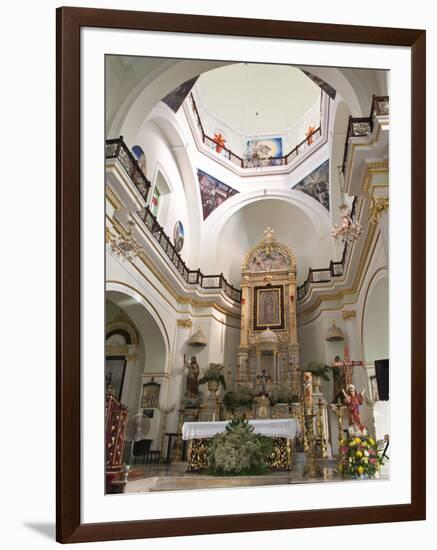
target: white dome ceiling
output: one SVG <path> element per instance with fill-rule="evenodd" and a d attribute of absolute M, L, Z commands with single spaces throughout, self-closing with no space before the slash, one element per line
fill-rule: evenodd
<path fill-rule="evenodd" d="M 239 286 L 241 279 L 241 265 L 244 257 L 249 250 L 264 238 L 264 230 L 269 226 L 274 229 L 274 236 L 282 243 L 290 247 L 296 257 L 297 263 L 297 278 L 298 284 L 302 284 L 307 277 L 309 267 L 316 268 L 328 267 L 335 253 L 329 231 L 329 223 L 327 231 L 320 235 L 308 215 L 300 208 L 292 203 L 277 199 L 263 199 L 245 206 L 233 214 L 224 226 L 219 236 L 216 259 L 216 272 L 223 272 L 233 285 Z"/>
<path fill-rule="evenodd" d="M 321 90 L 299 69 L 289 66 L 279 65 L 237 63 L 201 74 L 195 86 L 203 107 L 215 117 L 245 136 L 281 134 L 295 125 L 308 110 L 320 101 Z"/>

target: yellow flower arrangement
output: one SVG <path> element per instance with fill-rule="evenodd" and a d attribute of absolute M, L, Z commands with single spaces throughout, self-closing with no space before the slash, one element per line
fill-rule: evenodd
<path fill-rule="evenodd" d="M 366 435 L 362 435 L 359 437 L 355 435 L 351 437 L 342 439 L 339 449 L 340 457 L 338 470 L 342 477 L 346 475 L 358 477 L 368 477 L 373 478 L 381 470 L 384 460 L 381 456 L 374 439 Z"/>

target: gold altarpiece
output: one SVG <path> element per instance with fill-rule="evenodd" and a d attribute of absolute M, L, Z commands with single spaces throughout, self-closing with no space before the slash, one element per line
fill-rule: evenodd
<path fill-rule="evenodd" d="M 241 331 L 236 378 L 238 384 L 269 393 L 277 386 L 288 387 L 292 393 L 300 397 L 301 391 L 299 364 L 299 345 L 297 337 L 296 306 L 296 259 L 291 249 L 276 240 L 272 228 L 266 228 L 264 239 L 247 253 L 242 264 L 242 300 Z"/>

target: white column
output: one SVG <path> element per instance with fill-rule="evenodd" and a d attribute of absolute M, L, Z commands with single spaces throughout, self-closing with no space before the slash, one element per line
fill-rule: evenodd
<path fill-rule="evenodd" d="M 191 319 L 178 319 L 175 329 L 175 337 L 173 341 L 173 350 L 170 350 L 171 363 L 169 371 L 170 377 L 166 402 L 161 404 L 165 406 L 170 406 L 175 405 L 175 410 L 169 414 L 167 422 L 167 430 L 170 432 L 176 432 L 178 427 L 178 419 L 179 415 L 178 410 L 180 408 L 184 390 L 185 390 L 185 368 L 183 364 L 183 359 L 182 348 L 191 333 L 192 322 Z"/>

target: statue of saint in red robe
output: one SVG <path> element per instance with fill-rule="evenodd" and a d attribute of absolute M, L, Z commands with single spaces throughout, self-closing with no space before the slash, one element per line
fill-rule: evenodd
<path fill-rule="evenodd" d="M 359 433 L 363 433 L 365 430 L 365 426 L 362 424 L 360 416 L 359 407 L 363 403 L 364 399 L 363 394 L 364 396 L 365 389 L 358 394 L 356 392 L 354 384 L 349 384 L 346 388 L 346 392 L 343 391 L 348 412 L 349 426 L 354 426 Z"/>

